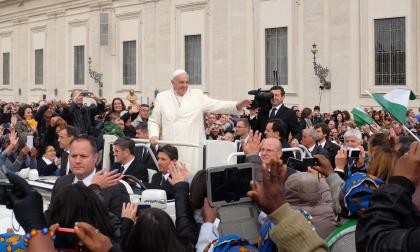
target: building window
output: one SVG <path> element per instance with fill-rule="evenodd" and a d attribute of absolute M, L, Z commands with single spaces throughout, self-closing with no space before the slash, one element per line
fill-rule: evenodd
<path fill-rule="evenodd" d="M 136 41 L 124 41 L 123 44 L 123 85 L 135 85 L 136 83 Z"/>
<path fill-rule="evenodd" d="M 405 44 L 405 18 L 403 17 L 395 18 L 377 19 L 374 21 L 375 31 L 375 85 L 406 85 L 406 60 L 405 51 L 406 53 Z"/>
<path fill-rule="evenodd" d="M 36 49 L 35 52 L 35 84 L 43 84 L 43 49 Z"/>
<path fill-rule="evenodd" d="M 189 36 L 185 36 L 185 69 L 186 71 L 189 75 L 189 83 L 192 84 L 201 84 L 202 80 L 201 79 L 202 74 L 201 59 L 202 59 L 201 52 L 201 35 L 187 35 Z"/>
<path fill-rule="evenodd" d="M 3 85 L 9 85 L 10 83 L 10 54 L 8 51 L 7 53 L 3 53 Z"/>
<path fill-rule="evenodd" d="M 288 49 L 287 40 L 287 27 L 280 27 L 276 28 L 271 28 L 265 29 L 265 81 L 266 85 L 271 85 L 276 84 L 274 78 L 273 71 L 277 71 L 278 80 L 279 84 L 283 85 L 287 85 L 288 79 L 288 64 L 287 47 Z"/>
<path fill-rule="evenodd" d="M 85 81 L 85 75 L 84 50 L 84 46 L 82 45 L 80 46 L 74 46 L 74 84 L 77 85 L 83 85 Z"/>
<path fill-rule="evenodd" d="M 100 13 L 100 46 L 107 46 L 108 44 L 108 40 L 109 22 L 109 14 L 107 13 Z"/>

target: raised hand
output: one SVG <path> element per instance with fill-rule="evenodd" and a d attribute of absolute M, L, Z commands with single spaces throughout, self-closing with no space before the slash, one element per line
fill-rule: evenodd
<path fill-rule="evenodd" d="M 266 214 L 270 214 L 280 207 L 286 202 L 284 196 L 284 182 L 286 178 L 287 170 L 283 164 L 281 160 L 276 160 L 272 159 L 268 164 L 264 164 L 261 168 L 262 178 L 263 179 L 262 183 L 251 181 L 251 188 L 252 190 L 248 192 L 248 196 L 255 200 L 257 204 Z"/>
<path fill-rule="evenodd" d="M 118 184 L 118 183 L 122 177 L 122 176 L 120 173 L 110 172 L 102 170 L 98 172 L 97 172 L 92 179 L 92 184 L 94 184 L 98 185 L 101 189 L 105 189 L 115 185 Z"/>
<path fill-rule="evenodd" d="M 124 217 L 130 219 L 134 222 L 136 221 L 136 217 L 138 206 L 137 204 L 129 202 L 123 204 L 122 210 L 121 217 Z"/>
<path fill-rule="evenodd" d="M 255 135 L 252 130 L 251 130 L 248 137 L 248 141 L 246 143 L 243 139 L 242 142 L 241 142 L 243 150 L 246 155 L 252 153 L 259 153 L 260 148 L 261 144 L 261 132 L 260 134 L 257 130 L 255 133 Z"/>
<path fill-rule="evenodd" d="M 107 252 L 111 250 L 112 246 L 112 244 L 110 238 L 100 233 L 96 228 L 89 224 L 84 222 L 76 222 L 75 225 L 74 229 L 76 233 L 76 234 L 83 243 L 90 251 L 101 252 Z"/>
<path fill-rule="evenodd" d="M 394 170 L 394 176 L 403 176 L 410 180 L 415 184 L 416 184 L 420 177 L 420 142 L 413 142 L 410 146 L 409 150 L 407 154 L 402 156 L 397 162 L 396 166 Z"/>

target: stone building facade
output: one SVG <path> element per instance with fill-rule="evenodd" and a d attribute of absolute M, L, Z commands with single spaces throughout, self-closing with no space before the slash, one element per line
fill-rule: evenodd
<path fill-rule="evenodd" d="M 414 0 L 194 0 L 0 0 L 0 100 L 37 101 L 45 95 L 48 99 L 67 99 L 72 89 L 79 88 L 98 92 L 98 86 L 89 76 L 89 56 L 92 60 L 91 68 L 103 74 L 103 96 L 109 99 L 116 96 L 125 97 L 131 88 L 143 102 L 152 102 L 155 92 L 169 88 L 172 71 L 177 68 L 185 68 L 192 72 L 192 87 L 201 88 L 213 97 L 221 99 L 239 99 L 247 96 L 247 91 L 258 88 L 267 89 L 275 82 L 272 76 L 273 69 L 278 71 L 279 82 L 287 90 L 286 104 L 312 107 L 320 104 L 323 111 L 376 105 L 363 91 L 386 92 L 395 87 L 408 87 L 420 95 L 420 2 Z M 330 69 L 328 79 L 331 83 L 331 89 L 324 89 L 321 96 L 319 79 L 314 75 L 312 46 L 315 42 L 317 47 L 316 61 Z M 410 103 L 411 108 L 420 106 L 420 99 Z"/>

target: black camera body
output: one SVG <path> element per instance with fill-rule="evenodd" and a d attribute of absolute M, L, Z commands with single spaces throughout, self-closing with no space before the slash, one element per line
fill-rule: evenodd
<path fill-rule="evenodd" d="M 1 183 L 0 181 L 0 205 L 6 205 L 7 208 L 12 209 L 12 204 L 11 199 L 6 195 L 9 193 L 11 193 L 18 197 L 18 199 L 21 194 L 17 187 L 14 185 L 10 183 L 2 181 Z"/>
<path fill-rule="evenodd" d="M 254 95 L 254 98 L 249 108 L 252 109 L 258 108 L 262 110 L 267 110 L 271 108 L 271 99 L 272 99 L 274 95 L 273 94 L 270 90 L 264 90 L 259 89 L 255 90 L 252 90 L 247 93 L 250 95 Z"/>

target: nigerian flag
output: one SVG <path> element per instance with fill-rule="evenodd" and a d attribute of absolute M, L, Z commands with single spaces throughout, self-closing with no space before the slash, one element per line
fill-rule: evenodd
<path fill-rule="evenodd" d="M 358 126 L 362 126 L 366 124 L 370 125 L 374 123 L 373 119 L 366 113 L 360 108 L 353 108 L 351 112 L 352 112 L 354 121 L 357 127 Z"/>
<path fill-rule="evenodd" d="M 384 95 L 376 94 L 371 94 L 372 97 L 394 118 L 399 122 L 404 125 L 407 109 L 408 101 L 416 99 L 416 96 L 411 90 L 402 88 L 397 88 Z"/>

